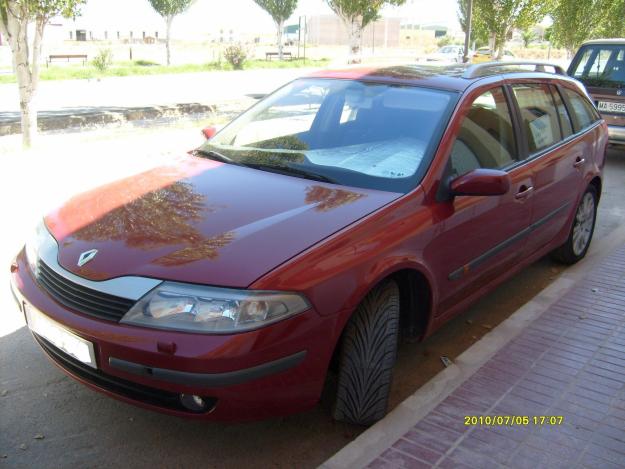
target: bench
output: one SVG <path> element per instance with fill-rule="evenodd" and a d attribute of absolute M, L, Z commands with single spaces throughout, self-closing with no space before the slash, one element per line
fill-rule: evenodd
<path fill-rule="evenodd" d="M 280 56 L 279 52 L 266 52 L 266 60 L 270 60 L 269 61 L 273 58 L 271 57 L 278 57 Z M 291 52 L 283 52 L 283 58 L 287 58 L 290 60 L 292 60 L 292 56 Z"/>
<path fill-rule="evenodd" d="M 71 59 L 78 59 L 83 61 L 83 65 L 85 64 L 88 58 L 89 57 L 85 54 L 63 54 L 59 55 L 49 55 L 47 62 L 47 66 L 49 66 L 49 64 L 55 60 L 62 60 L 60 59 L 67 60 L 68 63 Z"/>

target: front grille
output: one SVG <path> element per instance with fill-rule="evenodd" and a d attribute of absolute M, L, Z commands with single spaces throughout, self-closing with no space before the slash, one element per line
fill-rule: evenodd
<path fill-rule="evenodd" d="M 41 260 L 39 259 L 37 279 L 40 285 L 55 299 L 62 304 L 78 312 L 98 318 L 117 322 L 128 312 L 135 302 L 131 300 L 111 295 L 79 285 L 60 275 L 52 269 Z"/>
<path fill-rule="evenodd" d="M 81 379 L 109 392 L 140 402 L 167 409 L 193 414 L 198 414 L 187 409 L 182 405 L 178 394 L 142 385 L 118 378 L 87 366 L 65 353 L 37 334 L 33 334 L 36 340 L 49 357 L 62 368 Z M 209 404 L 207 412 L 213 409 L 217 402 L 217 398 L 203 398 Z"/>

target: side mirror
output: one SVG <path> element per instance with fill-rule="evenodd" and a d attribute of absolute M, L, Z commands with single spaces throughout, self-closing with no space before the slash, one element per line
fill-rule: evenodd
<path fill-rule="evenodd" d="M 510 177 L 507 172 L 490 169 L 476 169 L 451 181 L 450 186 L 451 195 L 456 196 L 494 196 L 506 194 L 509 190 L 511 184 Z"/>
<path fill-rule="evenodd" d="M 202 128 L 202 133 L 207 140 L 210 140 L 217 132 L 217 131 L 216 127 L 212 126 L 210 126 L 203 129 Z"/>

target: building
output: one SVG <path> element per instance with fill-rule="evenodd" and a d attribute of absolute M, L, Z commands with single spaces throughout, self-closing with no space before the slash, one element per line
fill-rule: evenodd
<path fill-rule="evenodd" d="M 335 15 L 315 15 L 307 18 L 307 43 L 315 46 L 326 45 L 343 45 L 347 44 L 349 39 L 347 29 L 339 17 Z M 368 25 L 363 31 L 362 42 L 362 47 L 398 47 L 400 43 L 400 28 L 401 20 L 398 18 L 382 18 L 377 21 Z"/>

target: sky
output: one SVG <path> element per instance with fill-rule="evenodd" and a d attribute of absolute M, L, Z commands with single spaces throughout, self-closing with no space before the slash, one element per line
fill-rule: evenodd
<path fill-rule="evenodd" d="M 187 12 L 176 19 L 173 26 L 173 35 L 203 28 L 215 28 L 252 30 L 256 32 L 272 32 L 275 27 L 270 16 L 255 4 L 254 0 L 228 0 L 224 1 L 208 0 L 197 0 Z M 149 29 L 152 25 L 162 23 L 162 19 L 153 11 L 147 0 L 88 0 L 81 17 L 77 23 L 85 25 L 85 29 L 93 29 L 99 26 L 108 29 Z M 406 4 L 400 7 L 387 7 L 383 10 L 382 15 L 401 17 L 419 24 L 440 24 L 457 28 L 456 0 L 407 0 Z M 290 22 L 295 24 L 299 15 L 308 15 L 333 14 L 323 0 L 299 0 L 299 5 Z"/>

